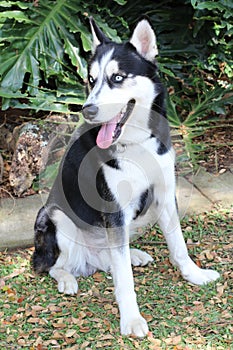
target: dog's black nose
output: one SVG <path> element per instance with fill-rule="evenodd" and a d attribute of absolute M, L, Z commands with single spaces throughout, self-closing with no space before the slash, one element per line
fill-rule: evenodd
<path fill-rule="evenodd" d="M 84 105 L 82 109 L 82 113 L 85 119 L 91 120 L 95 118 L 95 117 L 98 113 L 98 109 L 99 110 L 97 106 L 93 104 L 86 104 L 88 105 Z"/>

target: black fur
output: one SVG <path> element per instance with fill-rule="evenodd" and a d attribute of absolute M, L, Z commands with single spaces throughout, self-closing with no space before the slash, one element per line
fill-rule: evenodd
<path fill-rule="evenodd" d="M 92 128 L 85 126 L 81 129 L 81 135 L 72 145 L 67 153 L 62 166 L 62 187 L 67 201 L 74 215 L 71 219 L 81 228 L 88 229 L 88 225 L 100 227 L 105 226 L 105 223 L 110 221 L 115 223 L 116 226 L 121 226 L 123 223 L 123 215 L 110 190 L 105 180 L 101 165 L 105 163 L 114 168 L 118 168 L 118 164 L 116 159 L 112 158 L 111 153 L 107 150 L 102 150 L 97 147 L 95 141 L 98 128 Z M 83 161 L 85 156 L 88 161 Z M 106 211 L 106 206 L 109 207 Z M 83 196 L 85 193 L 85 199 Z"/>
<path fill-rule="evenodd" d="M 56 235 L 56 228 L 50 218 L 45 208 L 46 207 L 42 207 L 37 215 L 37 219 L 35 225 L 35 251 L 32 258 L 32 262 L 34 270 L 38 273 L 47 272 L 55 263 L 60 252 L 57 244 Z"/>
<path fill-rule="evenodd" d="M 151 187 L 141 194 L 139 202 L 138 208 L 133 219 L 134 220 L 136 220 L 138 216 L 143 215 L 145 215 L 147 211 L 152 203 L 154 198 L 153 189 L 152 187 Z"/>

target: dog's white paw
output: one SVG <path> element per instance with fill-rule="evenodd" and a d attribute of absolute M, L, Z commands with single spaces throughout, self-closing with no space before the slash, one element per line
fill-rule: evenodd
<path fill-rule="evenodd" d="M 72 275 L 65 275 L 59 279 L 58 286 L 58 291 L 65 294 L 72 295 L 77 294 L 78 290 L 78 284 L 74 276 Z"/>
<path fill-rule="evenodd" d="M 187 273 L 182 273 L 183 277 L 187 280 L 193 284 L 199 285 L 203 285 L 208 283 L 214 281 L 220 277 L 220 274 L 216 271 L 208 269 L 202 269 L 198 267 L 195 264 L 195 268 L 189 269 L 191 270 Z"/>
<path fill-rule="evenodd" d="M 148 264 L 148 263 L 153 261 L 153 259 L 149 254 L 138 249 L 130 249 L 131 263 L 134 266 L 144 266 Z"/>
<path fill-rule="evenodd" d="M 136 318 L 134 318 L 130 320 L 125 321 L 121 320 L 121 334 L 124 335 L 134 335 L 138 337 L 144 337 L 147 335 L 148 331 L 148 326 L 146 320 L 140 315 Z"/>

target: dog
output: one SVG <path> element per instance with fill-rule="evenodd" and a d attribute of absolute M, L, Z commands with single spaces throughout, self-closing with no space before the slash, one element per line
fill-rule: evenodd
<path fill-rule="evenodd" d="M 45 205 L 40 209 L 35 224 L 35 249 L 33 257 L 33 265 L 36 272 L 47 272 L 58 282 L 58 292 L 73 295 L 78 292 L 77 276 L 88 276 L 99 270 L 110 271 L 113 278 L 116 299 L 119 307 L 121 334 L 142 337 L 148 334 L 148 325 L 140 313 L 134 288 L 132 266 L 146 265 L 154 259 L 148 254 L 138 249 L 129 249 L 129 243 L 140 227 L 157 222 L 162 230 L 169 249 L 171 263 L 179 269 L 184 279 L 194 284 L 201 285 L 216 280 L 219 276 L 218 272 L 199 268 L 189 257 L 178 218 L 175 194 L 174 152 L 171 145 L 170 132 L 165 109 L 165 90 L 158 77 L 158 71 L 155 59 L 158 53 L 155 34 L 148 19 L 142 18 L 136 25 L 130 40 L 124 43 L 116 43 L 107 38 L 91 17 L 90 24 L 93 38 L 92 55 L 88 68 L 88 82 L 89 94 L 82 109 L 84 124 L 74 132 L 60 166 L 59 172 Z"/>

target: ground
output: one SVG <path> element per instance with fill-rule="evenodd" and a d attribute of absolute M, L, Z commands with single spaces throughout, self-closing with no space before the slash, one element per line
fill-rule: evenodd
<path fill-rule="evenodd" d="M 233 172 L 233 122 L 231 121 L 224 127 L 210 129 L 201 136 L 196 139 L 197 145 L 200 141 L 206 145 L 206 150 L 201 151 L 201 158 L 199 161 L 200 165 L 206 168 L 206 170 L 212 173 L 220 173 L 224 171 L 229 170 Z"/>
<path fill-rule="evenodd" d="M 30 259 L 34 248 L 0 252 L 1 269 L 0 288 L 0 346 L 2 350 L 14 349 L 43 350 L 52 349 L 87 350 L 100 348 L 126 350 L 134 349 L 157 350 L 231 350 L 233 345 L 233 333 L 232 318 L 233 303 L 232 294 L 233 276 L 232 263 L 233 243 L 232 239 L 233 213 L 231 209 L 185 218 L 182 222 L 182 226 L 190 254 L 199 266 L 215 269 L 220 272 L 221 278 L 216 282 L 203 286 L 194 286 L 183 280 L 178 271 L 171 266 L 168 259 L 168 252 L 162 235 L 156 228 L 149 228 L 138 241 L 133 242 L 134 246 L 150 253 L 154 258 L 154 262 L 145 267 L 133 267 L 135 285 L 141 312 L 148 322 L 150 331 L 147 337 L 143 340 L 132 337 L 122 337 L 119 332 L 119 312 L 114 298 L 112 278 L 109 274 L 99 272 L 88 278 L 78 278 L 79 286 L 78 295 L 72 297 L 57 293 L 56 282 L 46 275 L 39 276 L 34 273 L 30 266 Z"/>

